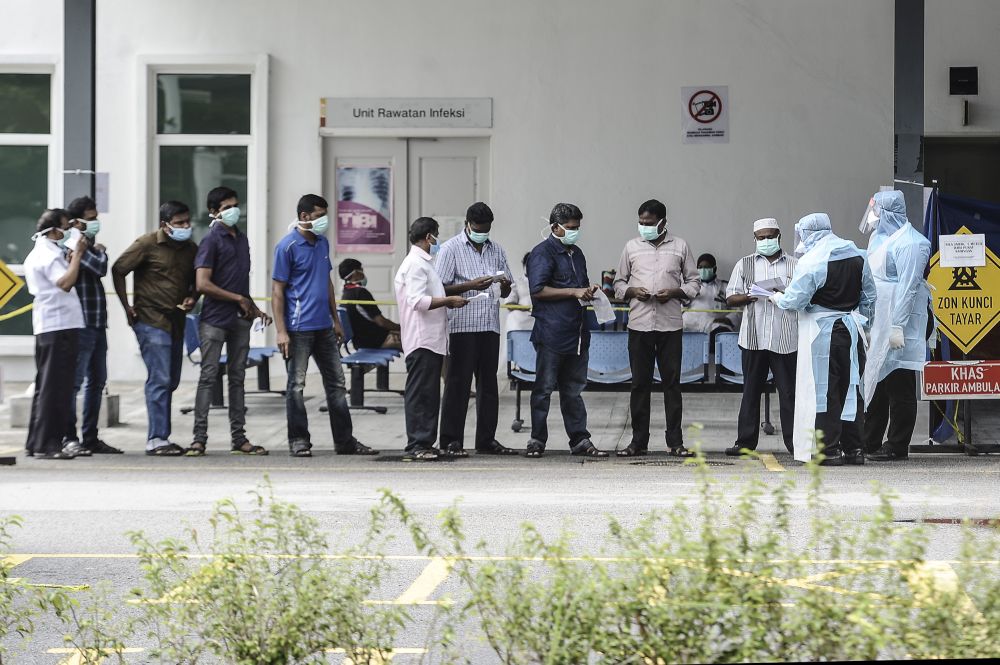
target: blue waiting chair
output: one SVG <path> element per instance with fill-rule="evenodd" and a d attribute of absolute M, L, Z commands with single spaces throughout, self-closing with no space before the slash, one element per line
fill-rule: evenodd
<path fill-rule="evenodd" d="M 707 383 L 709 371 L 709 337 L 707 333 L 691 332 L 683 332 L 680 383 L 684 384 Z M 654 370 L 654 381 L 658 382 L 662 381 L 658 365 Z"/>
<path fill-rule="evenodd" d="M 353 330 L 347 310 L 343 307 L 338 307 L 338 316 L 344 335 L 341 363 L 350 368 L 351 377 L 349 392 L 350 396 L 349 403 L 351 409 L 368 410 L 383 414 L 387 413 L 387 408 L 383 406 L 365 406 L 364 401 L 364 375 L 375 368 L 380 389 L 388 390 L 388 365 L 402 354 L 399 350 L 391 349 L 360 349 L 355 346 L 355 350 L 351 352 L 350 347 L 354 341 Z M 326 410 L 324 405 L 320 411 Z"/>
<path fill-rule="evenodd" d="M 531 331 L 523 330 L 519 331 L 507 331 L 507 372 L 511 385 L 516 390 L 516 412 L 511 427 L 514 432 L 518 432 L 522 429 L 524 422 L 521 416 L 521 395 L 523 388 L 533 386 L 536 374 L 536 351 L 530 339 Z"/>
<path fill-rule="evenodd" d="M 628 333 L 615 331 L 592 331 L 591 336 L 588 367 L 588 381 L 607 385 L 631 382 L 632 377 L 628 348 Z"/>
<path fill-rule="evenodd" d="M 738 332 L 718 332 L 715 339 L 715 357 L 717 368 L 717 380 L 740 385 L 744 384 L 744 379 L 742 367 L 742 352 L 738 344 Z M 770 419 L 770 393 L 773 388 L 773 376 L 769 371 L 767 383 L 767 387 L 764 392 L 764 420 L 761 424 L 764 433 L 772 436 L 775 432 L 774 426 Z"/>
<path fill-rule="evenodd" d="M 248 368 L 257 367 L 258 390 L 245 393 L 249 394 L 274 393 L 283 395 L 284 391 L 271 391 L 270 382 L 269 361 L 271 356 L 277 353 L 278 349 L 274 347 L 251 347 L 248 354 L 247 363 Z M 199 328 L 200 316 L 196 314 L 188 314 L 185 321 L 184 342 L 187 356 L 190 362 L 195 365 L 201 365 L 201 359 L 195 359 L 194 354 L 200 351 L 200 339 Z M 223 389 L 227 363 L 227 354 L 221 354 L 219 361 L 220 370 L 213 386 L 211 408 L 225 408 Z M 193 406 L 181 408 L 181 412 L 186 414 L 193 411 Z"/>

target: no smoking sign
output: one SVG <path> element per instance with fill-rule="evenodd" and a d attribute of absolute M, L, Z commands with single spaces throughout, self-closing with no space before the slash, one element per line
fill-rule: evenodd
<path fill-rule="evenodd" d="M 729 102 L 727 86 L 697 86 L 681 88 L 682 105 L 682 142 L 687 143 L 728 143 L 728 110 Z"/>

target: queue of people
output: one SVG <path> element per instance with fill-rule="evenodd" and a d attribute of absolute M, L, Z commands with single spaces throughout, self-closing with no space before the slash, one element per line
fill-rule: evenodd
<path fill-rule="evenodd" d="M 868 252 L 834 234 L 827 214 L 808 214 L 795 225 L 795 255 L 783 251 L 780 224 L 770 217 L 752 223 L 753 252 L 737 262 L 728 281 L 720 278 L 715 257 L 705 253 L 695 260 L 687 241 L 671 232 L 664 203 L 653 199 L 638 206 L 637 235 L 625 244 L 611 287 L 616 298 L 630 305 L 627 341 L 631 373 L 631 443 L 614 453 L 624 458 L 649 454 L 651 393 L 657 368 L 664 401 L 666 450 L 674 457 L 691 457 L 683 439 L 680 375 L 683 331 L 714 333 L 738 328 L 744 383 L 736 440 L 726 454 L 739 455 L 758 446 L 760 399 L 771 377 L 777 389 L 783 443 L 802 460 L 822 450 L 826 466 L 905 459 L 916 416 L 916 379 L 933 326 L 924 274 L 930 245 L 907 221 L 901 192 L 881 192 L 873 197 L 860 227 L 873 234 Z M 268 455 L 246 432 L 244 385 L 252 325 L 276 324 L 276 343 L 287 368 L 286 405 L 288 451 L 297 458 L 313 455 L 303 392 L 310 358 L 320 369 L 336 454 L 375 455 L 379 452 L 354 438 L 340 349 L 343 340 L 328 239 L 329 204 L 313 193 L 298 200 L 295 220 L 274 250 L 270 315 L 259 308 L 250 293 L 251 254 L 236 191 L 218 186 L 206 195 L 210 229 L 199 245 L 192 240 L 191 211 L 183 202 L 167 201 L 159 209 L 159 229 L 136 239 L 111 266 L 114 287 L 146 364 L 147 456 L 204 456 L 208 450 L 208 415 L 224 346 L 227 358 L 231 454 Z M 337 266 L 357 347 L 402 349 L 407 372 L 404 402 L 407 459 L 469 456 L 464 434 L 475 381 L 475 453 L 506 456 L 519 453 L 497 440 L 499 404 L 500 303 L 531 305 L 515 326 L 530 330 L 537 356 L 526 457 L 541 458 L 548 447 L 551 394 L 557 393 L 570 453 L 584 457 L 608 457 L 591 439 L 585 400 L 590 338 L 585 308 L 604 293 L 591 281 L 580 241 L 584 214 L 575 204 L 554 205 L 541 240 L 522 260 L 522 274 L 514 277 L 504 249 L 490 237 L 495 218 L 487 204 L 478 201 L 467 209 L 463 231 L 445 242 L 436 219 L 421 216 L 408 227 L 410 250 L 393 278 L 400 322 L 389 321 L 374 302 L 361 261 L 348 257 Z M 107 306 L 101 281 L 110 263 L 105 248 L 95 240 L 100 227 L 95 203 L 86 197 L 41 216 L 24 272 L 34 300 L 37 372 L 27 453 L 43 460 L 122 452 L 98 438 L 97 417 L 107 373 Z M 191 442 L 183 447 L 171 438 L 171 398 L 180 380 L 186 317 L 203 298 L 198 330 L 202 356 Z M 82 426 L 77 436 L 76 397 L 84 394 Z M 133 274 L 132 301 L 125 284 Z"/>

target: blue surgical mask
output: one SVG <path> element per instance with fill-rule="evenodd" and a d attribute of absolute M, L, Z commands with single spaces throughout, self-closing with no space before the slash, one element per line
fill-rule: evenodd
<path fill-rule="evenodd" d="M 778 238 L 768 238 L 764 239 L 756 239 L 756 249 L 758 254 L 766 257 L 771 256 L 780 251 L 780 244 Z"/>
<path fill-rule="evenodd" d="M 194 230 L 190 227 L 185 228 L 181 227 L 175 227 L 168 224 L 166 225 L 170 230 L 169 235 L 174 241 L 183 242 L 189 240 Z"/>
<path fill-rule="evenodd" d="M 221 212 L 218 218 L 227 226 L 231 227 L 238 223 L 241 215 L 240 207 L 232 207 Z"/>
<path fill-rule="evenodd" d="M 101 228 L 101 222 L 96 219 L 95 220 L 85 221 L 85 230 L 82 232 L 89 238 L 94 238 L 99 232 Z"/>
<path fill-rule="evenodd" d="M 569 246 L 575 245 L 578 240 L 579 234 L 579 229 L 567 229 L 560 224 L 559 227 L 564 230 L 564 235 L 558 238 L 562 244 Z"/>
<path fill-rule="evenodd" d="M 310 230 L 314 233 L 321 235 L 325 234 L 329 226 L 329 219 L 328 215 L 324 215 L 321 217 L 312 221 L 312 228 Z"/>
<path fill-rule="evenodd" d="M 716 272 L 716 268 L 698 268 L 699 274 L 701 281 L 706 282 L 712 281 L 715 277 Z"/>
<path fill-rule="evenodd" d="M 367 286 L 368 282 L 368 280 L 366 276 L 359 280 L 355 281 L 354 283 L 361 287 L 363 287 Z"/>
<path fill-rule="evenodd" d="M 440 246 L 438 243 L 438 236 L 431 236 L 434 242 L 430 246 L 430 252 L 431 256 L 435 256 L 440 250 Z"/>
<path fill-rule="evenodd" d="M 61 248 L 65 248 L 66 243 L 68 239 L 68 235 L 64 230 L 62 237 L 58 239 L 53 239 L 57 246 Z"/>
<path fill-rule="evenodd" d="M 654 241 L 660 236 L 663 231 L 660 226 L 663 222 L 665 230 L 665 224 L 664 220 L 659 220 L 661 221 L 654 225 L 644 225 L 640 223 L 638 225 L 638 231 L 643 240 L 648 241 Z"/>
<path fill-rule="evenodd" d="M 477 232 L 469 228 L 467 233 L 471 241 L 477 244 L 482 244 L 489 240 L 490 234 L 489 232 Z"/>

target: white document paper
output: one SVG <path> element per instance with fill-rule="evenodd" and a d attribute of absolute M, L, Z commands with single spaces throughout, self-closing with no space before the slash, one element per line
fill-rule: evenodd
<path fill-rule="evenodd" d="M 985 244 L 985 234 L 957 234 L 953 235 L 939 235 L 940 259 L 940 266 L 945 268 L 960 267 L 982 267 L 986 265 Z"/>
<path fill-rule="evenodd" d="M 490 292 L 480 292 L 466 299 L 469 301 L 472 301 L 482 299 L 486 299 L 490 298 Z"/>
<path fill-rule="evenodd" d="M 768 298 L 776 292 L 772 290 L 760 287 L 758 284 L 752 284 L 748 296 L 756 298 Z"/>
<path fill-rule="evenodd" d="M 785 280 L 779 276 L 775 278 L 758 281 L 754 285 L 764 290 L 774 292 L 772 291 L 783 290 L 786 285 Z"/>

